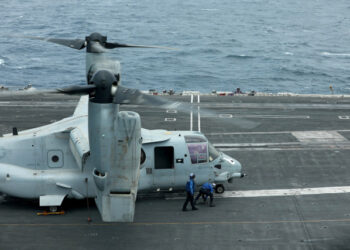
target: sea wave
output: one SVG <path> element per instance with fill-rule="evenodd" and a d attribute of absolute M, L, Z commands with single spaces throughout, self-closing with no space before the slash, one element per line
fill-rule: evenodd
<path fill-rule="evenodd" d="M 207 8 L 209 9 L 200 9 L 203 11 L 219 11 L 219 9 L 213 9 L 215 8 L 211 9 Z"/>
<path fill-rule="evenodd" d="M 230 55 L 225 56 L 225 58 L 232 59 L 251 59 L 256 57 L 253 56 L 246 55 L 244 54 L 238 55 L 234 54 L 230 54 Z"/>
<path fill-rule="evenodd" d="M 322 72 L 316 69 L 310 68 L 311 69 L 303 68 L 294 68 L 284 67 L 280 67 L 280 71 L 286 73 L 290 73 L 297 76 L 315 76 L 330 77 L 332 76 L 328 74 L 322 71 Z"/>
<path fill-rule="evenodd" d="M 347 1 L 336 1 L 331 5 L 338 11 L 330 12 L 327 0 L 308 1 L 308 8 L 305 8 L 304 0 L 288 1 L 280 1 L 271 8 L 262 0 L 217 1 L 213 0 L 205 1 L 196 0 L 178 3 L 173 1 L 146 1 L 109 1 L 101 2 L 86 0 L 83 6 L 68 0 L 54 1 L 43 1 L 39 0 L 23 1 L 8 1 L 0 9 L 0 16 L 4 17 L 2 21 L 2 33 L 59 38 L 82 39 L 94 31 L 108 36 L 108 41 L 125 43 L 159 45 L 174 47 L 179 50 L 163 50 L 129 49 L 111 50 L 108 56 L 121 62 L 123 83 L 129 84 L 128 87 L 149 88 L 200 89 L 205 90 L 213 88 L 220 89 L 231 88 L 232 83 L 239 83 L 241 88 L 275 92 L 329 92 L 328 86 L 330 82 L 340 90 L 349 84 L 349 64 L 350 52 L 346 35 L 349 33 L 350 19 L 342 19 L 341 23 L 335 21 L 349 8 Z M 59 86 L 63 82 L 76 83 L 85 81 L 85 56 L 83 52 L 36 40 L 12 39 L 0 36 L 0 66 L 1 84 L 5 84 L 9 87 L 22 82 L 29 82 L 39 87 Z M 316 8 L 320 22 L 309 22 Z M 312 82 L 318 86 L 309 87 Z"/>
<path fill-rule="evenodd" d="M 331 56 L 346 57 L 350 57 L 350 53 L 336 53 L 326 52 L 322 52 L 321 55 L 326 56 Z"/>
<path fill-rule="evenodd" d="M 295 82 L 296 80 L 292 78 L 282 77 L 269 77 L 271 78 L 267 78 L 275 82 L 287 82 L 285 81 L 290 82 Z"/>
<path fill-rule="evenodd" d="M 215 48 L 203 48 L 205 49 L 200 49 L 196 51 L 204 54 L 221 54 L 222 52 L 222 50 Z"/>

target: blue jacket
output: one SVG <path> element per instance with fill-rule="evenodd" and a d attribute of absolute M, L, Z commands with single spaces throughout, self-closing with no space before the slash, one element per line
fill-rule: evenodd
<path fill-rule="evenodd" d="M 214 190 L 213 189 L 212 184 L 211 184 L 207 182 L 203 184 L 201 188 L 205 190 L 211 191 L 209 192 L 212 193 L 213 193 Z"/>
<path fill-rule="evenodd" d="M 193 179 L 190 179 L 186 184 L 186 191 L 192 193 L 190 194 L 194 195 L 195 189 L 195 184 Z"/>

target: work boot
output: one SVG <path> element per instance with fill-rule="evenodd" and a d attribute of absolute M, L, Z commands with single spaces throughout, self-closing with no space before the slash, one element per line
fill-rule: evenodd
<path fill-rule="evenodd" d="M 192 210 L 198 210 L 198 208 L 197 207 L 193 207 Z"/>
<path fill-rule="evenodd" d="M 182 211 L 185 211 L 183 212 L 187 211 L 187 208 L 183 208 Z"/>

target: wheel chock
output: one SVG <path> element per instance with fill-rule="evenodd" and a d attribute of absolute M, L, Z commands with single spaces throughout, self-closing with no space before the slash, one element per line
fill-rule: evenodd
<path fill-rule="evenodd" d="M 42 212 L 38 212 L 37 214 L 38 216 L 43 215 L 43 216 L 52 215 L 63 215 L 66 213 L 63 211 L 50 212 L 48 211 L 44 211 Z"/>

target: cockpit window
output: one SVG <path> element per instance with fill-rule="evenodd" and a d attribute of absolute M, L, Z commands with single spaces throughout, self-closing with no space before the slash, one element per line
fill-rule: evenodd
<path fill-rule="evenodd" d="M 189 143 L 187 144 L 190 155 L 191 160 L 192 164 L 203 163 L 207 162 L 208 161 L 207 158 L 208 153 L 207 150 L 207 144 L 206 142 L 204 143 Z"/>
<path fill-rule="evenodd" d="M 208 143 L 209 147 L 208 145 L 209 151 L 209 162 L 212 162 L 213 161 L 220 156 L 220 154 L 211 143 Z"/>
<path fill-rule="evenodd" d="M 199 136 L 185 136 L 185 142 L 188 143 L 194 143 L 203 142 L 207 142 L 206 138 Z"/>

